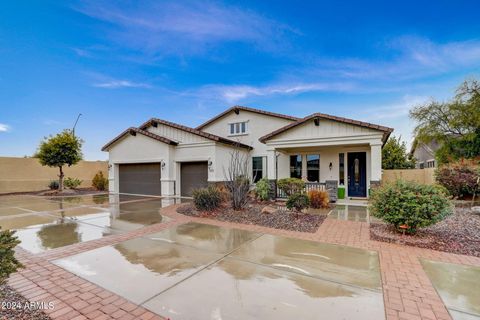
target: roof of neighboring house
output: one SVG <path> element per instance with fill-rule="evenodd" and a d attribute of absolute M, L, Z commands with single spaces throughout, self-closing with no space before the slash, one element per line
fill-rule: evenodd
<path fill-rule="evenodd" d="M 217 142 L 248 149 L 250 150 L 253 149 L 252 147 L 238 142 L 233 140 L 228 139 L 209 133 L 205 132 L 189 127 L 157 118 L 152 118 L 139 127 L 143 130 L 157 123 L 161 124 L 180 130 L 197 135 L 210 140 Z"/>
<path fill-rule="evenodd" d="M 340 117 L 330 115 L 321 113 L 314 113 L 285 126 L 278 129 L 270 133 L 259 138 L 259 141 L 263 143 L 277 135 L 287 131 L 292 128 L 305 123 L 310 120 L 317 118 L 330 120 L 345 123 L 382 131 L 384 132 L 383 138 L 383 142 L 386 141 L 393 130 L 393 128 L 383 126 L 351 119 Z"/>
<path fill-rule="evenodd" d="M 409 153 L 412 157 L 417 149 L 417 148 L 422 147 L 428 152 L 432 155 L 434 155 L 437 150 L 441 147 L 441 144 L 437 141 L 435 139 L 427 143 L 422 142 L 415 138 L 412 144 L 411 148 L 410 153 Z"/>
<path fill-rule="evenodd" d="M 130 127 L 124 131 L 105 145 L 103 146 L 101 150 L 104 151 L 121 139 L 124 136 L 128 134 L 134 135 L 138 134 L 137 133 L 164 143 L 171 145 L 178 145 L 178 142 L 171 140 L 167 138 L 138 128 L 132 127 Z"/>
<path fill-rule="evenodd" d="M 242 106 L 234 106 L 230 108 L 212 118 L 200 125 L 195 128 L 198 130 L 200 130 L 211 123 L 217 120 L 233 111 L 237 112 L 241 110 L 275 117 L 295 121 L 302 119 L 300 118 L 288 115 L 281 114 L 267 111 L 248 107 Z"/>

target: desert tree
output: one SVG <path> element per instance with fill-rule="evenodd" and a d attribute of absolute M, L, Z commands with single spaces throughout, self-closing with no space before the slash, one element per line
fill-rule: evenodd
<path fill-rule="evenodd" d="M 394 135 L 387 140 L 382 150 L 382 169 L 410 169 L 415 167 L 415 160 L 408 157 L 406 143 L 401 141 L 401 137 L 396 138 Z"/>
<path fill-rule="evenodd" d="M 39 159 L 40 164 L 44 166 L 55 167 L 59 169 L 59 191 L 63 190 L 64 173 L 63 170 L 64 166 L 72 166 L 82 160 L 82 154 L 81 149 L 83 141 L 74 135 L 72 131 L 66 129 L 57 135 L 44 138 L 34 156 Z"/>
<path fill-rule="evenodd" d="M 230 159 L 228 167 L 224 169 L 225 185 L 230 194 L 232 206 L 234 210 L 239 210 L 245 207 L 248 202 L 248 195 L 250 190 L 249 167 L 249 154 L 240 150 L 237 146 L 230 154 Z"/>

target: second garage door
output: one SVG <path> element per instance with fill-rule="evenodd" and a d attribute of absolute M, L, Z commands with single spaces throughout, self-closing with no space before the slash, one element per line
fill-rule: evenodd
<path fill-rule="evenodd" d="M 193 190 L 198 188 L 207 187 L 208 183 L 208 166 L 207 162 L 186 162 L 181 164 L 181 196 L 191 196 Z"/>
<path fill-rule="evenodd" d="M 119 189 L 120 193 L 140 194 L 149 195 L 161 195 L 160 167 L 160 163 L 140 163 L 136 164 L 119 164 Z"/>

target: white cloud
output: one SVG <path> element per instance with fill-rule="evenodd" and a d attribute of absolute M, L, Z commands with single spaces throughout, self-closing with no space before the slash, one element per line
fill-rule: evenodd
<path fill-rule="evenodd" d="M 171 54 L 187 55 L 203 52 L 207 49 L 222 42 L 241 42 L 253 44 L 260 48 L 270 50 L 286 43 L 282 36 L 286 33 L 296 33 L 291 28 L 276 22 L 250 10 L 245 10 L 235 6 L 229 6 L 214 2 L 180 1 L 160 1 L 130 2 L 129 4 L 112 1 L 101 2 L 95 1 L 84 1 L 76 10 L 88 16 L 108 23 L 106 27 L 106 36 L 115 43 L 156 56 L 161 56 Z"/>
<path fill-rule="evenodd" d="M 151 85 L 144 83 L 128 81 L 129 80 L 108 80 L 108 81 L 96 83 L 93 84 L 94 87 L 111 89 L 128 88 L 151 88 Z"/>
<path fill-rule="evenodd" d="M 209 85 L 205 86 L 198 91 L 197 94 L 202 97 L 219 97 L 220 99 L 229 103 L 234 103 L 253 96 L 293 95 L 307 92 L 346 91 L 351 90 L 352 86 L 350 84 L 340 83 L 292 83 L 290 84 L 280 84 L 265 86 L 237 85 Z"/>
<path fill-rule="evenodd" d="M 6 132 L 10 131 L 11 127 L 10 126 L 6 124 L 0 123 L 0 132 Z"/>

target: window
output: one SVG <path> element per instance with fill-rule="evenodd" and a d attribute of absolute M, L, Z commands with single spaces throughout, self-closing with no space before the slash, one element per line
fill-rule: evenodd
<path fill-rule="evenodd" d="M 263 178 L 263 157 L 252 157 L 252 178 L 254 183 L 258 182 L 259 180 Z"/>
<path fill-rule="evenodd" d="M 345 177 L 344 179 L 345 173 L 345 166 L 344 157 L 345 159 L 344 153 L 340 153 L 339 156 L 339 181 L 340 185 L 344 185 L 345 181 Z"/>
<path fill-rule="evenodd" d="M 290 157 L 290 177 L 295 178 L 297 178 L 301 179 L 302 177 L 302 156 L 300 155 L 293 155 L 291 156 Z"/>
<path fill-rule="evenodd" d="M 426 166 L 428 168 L 434 168 L 435 166 L 435 160 L 428 160 Z"/>
<path fill-rule="evenodd" d="M 424 169 L 425 165 L 424 167 L 424 162 L 420 162 L 419 164 L 419 168 L 422 169 Z"/>
<path fill-rule="evenodd" d="M 319 174 L 320 172 L 320 155 L 307 155 L 307 180 L 310 182 L 319 182 L 320 178 Z"/>
<path fill-rule="evenodd" d="M 230 123 L 229 126 L 230 130 L 230 135 L 234 135 L 245 134 L 247 131 L 247 122 L 239 122 L 237 123 Z"/>

